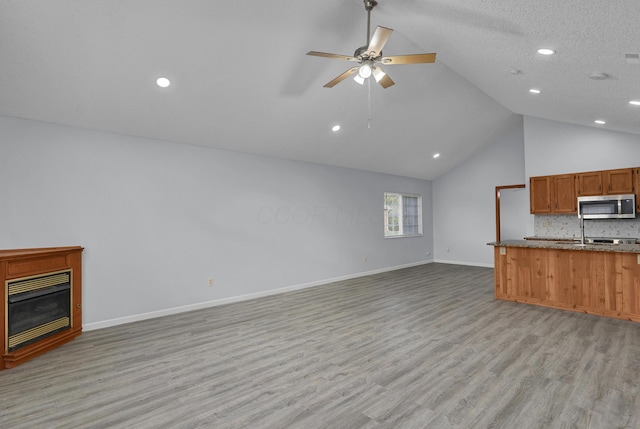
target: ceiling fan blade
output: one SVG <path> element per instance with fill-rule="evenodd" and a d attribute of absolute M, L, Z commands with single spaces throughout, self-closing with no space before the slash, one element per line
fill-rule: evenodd
<path fill-rule="evenodd" d="M 324 87 L 329 88 L 331 88 L 337 84 L 341 82 L 352 75 L 358 71 L 359 67 L 352 67 L 331 81 L 324 85 Z"/>
<path fill-rule="evenodd" d="M 435 63 L 436 53 L 426 53 L 424 54 L 420 54 L 398 55 L 394 56 L 384 57 L 380 60 L 381 63 L 387 65 L 404 64 Z"/>
<path fill-rule="evenodd" d="M 313 51 L 309 51 L 306 55 L 322 57 L 331 58 L 349 61 L 359 61 L 357 58 L 350 56 L 328 53 Z"/>
<path fill-rule="evenodd" d="M 376 57 L 380 55 L 384 46 L 387 42 L 392 34 L 393 30 L 382 26 L 378 26 L 375 31 L 368 46 L 367 50 L 367 54 L 371 57 Z"/>
<path fill-rule="evenodd" d="M 386 74 L 377 82 L 385 89 L 395 84 L 395 82 L 387 75 L 389 74 Z"/>

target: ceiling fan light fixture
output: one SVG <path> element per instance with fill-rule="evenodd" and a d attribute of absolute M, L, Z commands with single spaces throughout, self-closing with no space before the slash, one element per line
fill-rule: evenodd
<path fill-rule="evenodd" d="M 362 64 L 358 71 L 358 75 L 364 79 L 365 79 L 369 78 L 372 74 L 372 66 L 367 62 L 363 64 Z"/>
<path fill-rule="evenodd" d="M 372 72 L 374 79 L 375 77 L 376 82 L 380 82 L 380 80 L 387 74 L 379 67 L 374 67 Z"/>
<path fill-rule="evenodd" d="M 354 77 L 354 82 L 355 80 L 358 84 L 363 85 L 365 80 L 360 74 L 356 74 Z"/>

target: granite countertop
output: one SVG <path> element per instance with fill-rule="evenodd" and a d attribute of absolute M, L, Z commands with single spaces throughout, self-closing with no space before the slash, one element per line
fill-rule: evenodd
<path fill-rule="evenodd" d="M 579 245 L 579 240 L 574 242 L 569 239 L 534 239 L 530 238 L 519 240 L 506 240 L 498 242 L 486 243 L 489 245 L 503 247 L 511 247 L 542 248 L 567 250 L 584 251 L 600 251 L 609 252 L 632 253 L 640 253 L 640 244 L 591 244 Z"/>

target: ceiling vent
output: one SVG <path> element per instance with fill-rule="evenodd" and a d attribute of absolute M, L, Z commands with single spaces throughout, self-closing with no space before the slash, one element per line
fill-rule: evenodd
<path fill-rule="evenodd" d="M 626 62 L 629 64 L 640 64 L 640 54 L 625 54 Z"/>

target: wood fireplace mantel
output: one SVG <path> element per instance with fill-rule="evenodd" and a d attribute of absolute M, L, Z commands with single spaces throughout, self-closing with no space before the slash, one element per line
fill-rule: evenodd
<path fill-rule="evenodd" d="M 83 248 L 79 246 L 67 247 L 0 250 L 0 283 L 2 287 L 2 300 L 0 304 L 0 369 L 11 368 L 63 344 L 70 341 L 80 335 L 82 330 L 82 254 Z M 70 328 L 47 337 L 13 351 L 8 351 L 8 283 L 15 279 L 58 272 L 64 270 L 72 270 L 71 293 L 71 309 L 70 313 L 71 324 Z"/>

